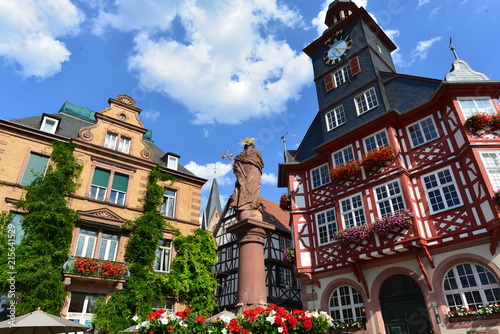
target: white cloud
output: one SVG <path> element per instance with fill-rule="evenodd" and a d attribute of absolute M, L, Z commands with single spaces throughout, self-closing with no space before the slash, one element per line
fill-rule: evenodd
<path fill-rule="evenodd" d="M 436 7 L 435 9 L 434 7 L 429 15 L 429 17 L 434 17 L 438 15 L 439 11 L 442 8 L 440 7 Z"/>
<path fill-rule="evenodd" d="M 249 119 L 278 114 L 284 111 L 288 102 L 299 98 L 302 88 L 311 82 L 312 72 L 309 58 L 299 50 L 292 50 L 288 44 L 273 35 L 273 28 L 290 29 L 303 27 L 302 17 L 296 12 L 274 0 L 258 0 L 250 2 L 242 0 L 217 0 L 213 1 L 185 0 L 168 5 L 162 0 L 149 0 L 144 3 L 131 0 L 118 0 L 114 11 L 101 11 L 94 31 L 102 32 L 109 28 L 136 32 L 134 54 L 128 59 L 129 70 L 136 72 L 140 85 L 144 90 L 163 93 L 187 107 L 194 116 L 194 124 L 208 124 L 219 123 L 236 124 Z"/>
<path fill-rule="evenodd" d="M 261 179 L 261 183 L 262 185 L 266 184 L 274 186 L 278 185 L 277 184 L 277 177 L 274 173 L 266 174 L 268 173 L 263 173 Z"/>
<path fill-rule="evenodd" d="M 219 162 L 206 164 L 207 165 L 200 165 L 193 161 L 183 166 L 197 176 L 208 180 L 202 188 L 202 192 L 206 192 L 210 191 L 212 183 L 211 181 L 215 175 L 219 186 L 223 186 L 227 185 L 234 184 L 235 180 L 232 172 L 232 165 Z"/>
<path fill-rule="evenodd" d="M 160 115 L 160 112 L 156 110 L 143 110 L 141 113 L 141 117 L 147 120 L 156 121 L 157 121 Z"/>
<path fill-rule="evenodd" d="M 430 3 L 430 0 L 419 0 L 418 3 L 417 8 L 419 8 L 424 5 Z"/>
<path fill-rule="evenodd" d="M 430 49 L 433 45 L 435 43 L 441 40 L 441 39 L 440 35 L 429 40 L 424 41 L 420 41 L 418 42 L 416 48 L 412 51 L 413 55 L 419 59 L 420 61 L 424 61 L 426 59 Z"/>
<path fill-rule="evenodd" d="M 47 0 L 41 1 L 19 0 L 16 1 L 0 1 L 0 57 L 18 71 L 23 78 L 35 77 L 39 79 L 44 79 L 52 76 L 60 71 L 63 62 L 69 60 L 70 52 L 62 42 L 56 38 L 78 33 L 78 29 L 85 16 L 68 0 Z"/>

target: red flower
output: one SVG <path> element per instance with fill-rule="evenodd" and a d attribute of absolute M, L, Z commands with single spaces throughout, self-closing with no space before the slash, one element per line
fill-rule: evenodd
<path fill-rule="evenodd" d="M 380 147 L 376 149 L 369 152 L 363 157 L 362 162 L 363 167 L 367 170 L 375 170 L 383 166 L 391 161 L 395 158 L 395 154 L 393 149 L 389 146 L 383 146 L 385 147 Z"/>
<path fill-rule="evenodd" d="M 304 328 L 308 330 L 312 329 L 313 325 L 312 320 L 310 318 L 306 317 L 302 317 L 302 324 Z"/>
<path fill-rule="evenodd" d="M 338 183 L 342 183 L 351 180 L 361 173 L 361 168 L 360 163 L 357 161 L 352 161 L 347 163 L 341 164 L 331 169 L 328 174 L 333 181 Z"/>
<path fill-rule="evenodd" d="M 198 316 L 195 320 L 195 321 L 200 322 L 206 321 L 205 320 L 203 316 Z"/>

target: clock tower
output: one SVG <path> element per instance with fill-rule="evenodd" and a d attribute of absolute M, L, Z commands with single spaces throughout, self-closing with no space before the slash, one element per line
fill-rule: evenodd
<path fill-rule="evenodd" d="M 365 10 L 349 0 L 336 0 L 330 4 L 325 21 L 327 28 L 321 36 L 303 50 L 311 58 L 313 67 L 319 108 L 316 127 L 320 127 L 325 142 L 341 136 L 389 111 L 389 106 L 382 82 L 384 74 L 397 73 L 390 53 L 396 49 L 395 45 Z M 307 149 L 299 159 L 307 158 L 311 151 Z"/>

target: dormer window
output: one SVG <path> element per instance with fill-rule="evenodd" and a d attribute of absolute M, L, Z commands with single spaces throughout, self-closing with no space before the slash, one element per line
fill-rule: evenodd
<path fill-rule="evenodd" d="M 163 156 L 162 160 L 166 163 L 167 168 L 170 169 L 177 170 L 178 166 L 178 160 L 180 156 L 177 155 L 172 153 L 167 153 Z"/>
<path fill-rule="evenodd" d="M 52 118 L 45 116 L 43 118 L 42 124 L 40 128 L 40 130 L 48 133 L 55 134 L 59 121 L 58 119 Z"/>

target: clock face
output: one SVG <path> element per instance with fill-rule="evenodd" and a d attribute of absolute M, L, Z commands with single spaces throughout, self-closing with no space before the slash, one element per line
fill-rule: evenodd
<path fill-rule="evenodd" d="M 329 39 L 326 43 L 327 47 L 324 53 L 323 58 L 324 62 L 328 65 L 333 65 L 343 60 L 352 46 L 352 41 L 349 36 L 344 37 L 342 36 L 337 36 L 332 39 Z"/>

